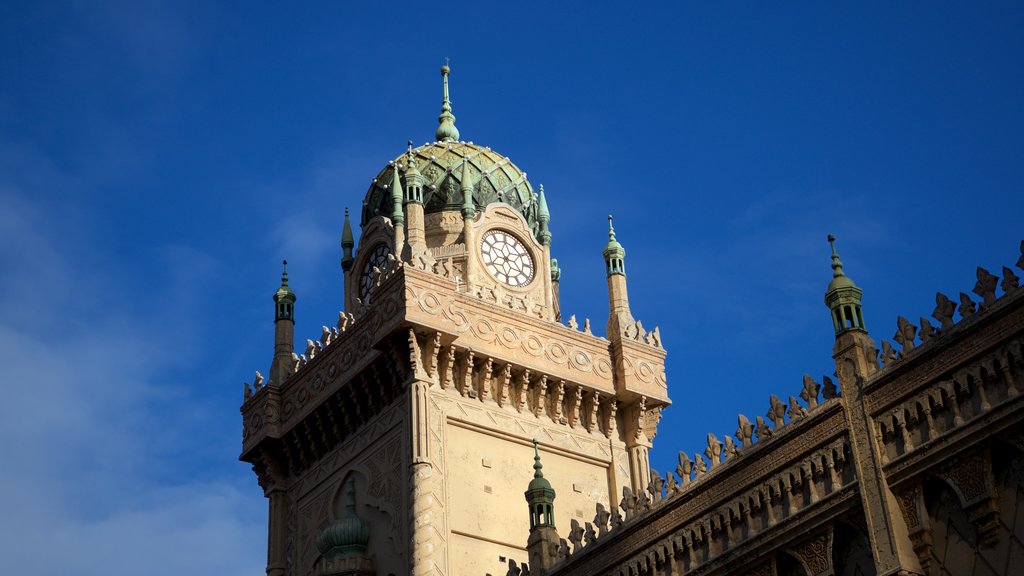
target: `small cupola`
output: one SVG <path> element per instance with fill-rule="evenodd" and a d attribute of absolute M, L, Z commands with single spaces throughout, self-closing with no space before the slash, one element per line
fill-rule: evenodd
<path fill-rule="evenodd" d="M 616 239 L 615 232 L 612 223 L 612 216 L 608 215 L 609 229 L 609 240 L 603 252 L 604 257 L 606 264 L 606 271 L 608 276 L 617 275 L 625 276 L 625 269 L 624 265 L 625 253 L 625 249 Z"/>
<path fill-rule="evenodd" d="M 533 467 L 535 471 L 533 480 L 529 483 L 528 488 L 524 494 L 530 509 L 530 528 L 541 527 L 554 527 L 553 501 L 555 497 L 555 492 L 550 483 L 543 475 L 541 460 L 539 454 L 538 441 L 535 437 L 533 441 L 535 452 L 534 463 Z"/>
<path fill-rule="evenodd" d="M 835 236 L 830 234 L 827 239 L 831 247 L 833 276 L 825 294 L 825 303 L 830 310 L 834 325 L 836 335 L 851 330 L 866 331 L 863 319 L 861 304 L 862 290 L 856 286 L 852 279 L 844 274 L 843 267 L 835 248 Z"/>
<path fill-rule="evenodd" d="M 283 260 L 283 269 L 281 277 L 281 285 L 275 293 L 273 297 L 275 304 L 275 322 L 279 320 L 289 320 L 294 322 L 294 305 L 297 299 L 295 294 L 288 285 L 287 260 Z"/>

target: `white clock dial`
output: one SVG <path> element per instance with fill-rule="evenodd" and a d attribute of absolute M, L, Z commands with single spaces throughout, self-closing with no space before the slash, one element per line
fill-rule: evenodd
<path fill-rule="evenodd" d="M 360 279 L 359 289 L 360 299 L 364 301 L 373 289 L 376 278 L 375 279 L 374 266 L 382 270 L 387 263 L 387 259 L 391 252 L 389 246 L 383 243 L 375 246 L 372 251 L 364 266 Z"/>
<path fill-rule="evenodd" d="M 491 230 L 484 235 L 481 242 L 481 251 L 484 264 L 488 272 L 497 279 L 510 286 L 517 287 L 523 287 L 530 283 L 534 276 L 535 266 L 529 251 L 521 241 L 510 233 L 499 230 Z"/>

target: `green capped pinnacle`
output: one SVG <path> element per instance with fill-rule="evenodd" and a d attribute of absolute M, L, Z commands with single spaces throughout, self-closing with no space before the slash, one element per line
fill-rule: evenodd
<path fill-rule="evenodd" d="M 842 261 L 841 263 L 835 247 L 835 236 L 829 234 L 827 238 L 831 248 L 831 254 L 833 277 L 829 284 L 825 294 L 825 304 L 830 310 L 837 336 L 842 333 L 851 330 L 866 331 L 864 323 L 861 305 L 862 299 L 862 290 L 856 286 L 852 279 L 844 274 Z"/>
<path fill-rule="evenodd" d="M 625 275 L 624 266 L 625 250 L 623 246 L 617 241 L 612 223 L 613 219 L 611 215 L 608 216 L 609 228 L 609 240 L 603 252 L 606 263 L 606 271 L 609 277 L 614 274 Z"/>
<path fill-rule="evenodd" d="M 539 239 L 542 245 L 550 245 L 551 239 L 551 235 L 549 227 L 550 215 L 545 195 L 543 183 L 539 186 L 538 205 Z"/>
<path fill-rule="evenodd" d="M 442 142 L 450 142 L 459 140 L 459 132 L 455 125 L 456 118 L 452 113 L 452 109 L 449 97 L 448 78 L 450 70 L 448 64 L 441 66 L 441 72 L 443 79 L 443 94 L 442 111 L 438 118 L 439 124 L 435 134 L 436 140 Z"/>
<path fill-rule="evenodd" d="M 465 219 L 472 218 L 475 214 L 475 207 L 472 196 L 473 192 L 473 187 L 470 169 L 470 163 L 467 157 L 464 161 L 460 187 L 463 197 L 462 214 Z"/>
<path fill-rule="evenodd" d="M 402 224 L 404 222 L 403 203 L 403 193 L 400 178 L 398 165 L 396 161 L 393 167 L 393 178 L 391 186 L 391 191 L 393 204 L 392 215 L 392 221 L 395 226 Z"/>
<path fill-rule="evenodd" d="M 349 210 L 346 206 L 342 237 L 341 242 L 341 246 L 343 250 L 343 257 L 341 263 L 343 270 L 347 272 L 351 269 L 354 261 L 352 250 L 354 246 L 354 239 L 351 227 L 349 215 Z"/>

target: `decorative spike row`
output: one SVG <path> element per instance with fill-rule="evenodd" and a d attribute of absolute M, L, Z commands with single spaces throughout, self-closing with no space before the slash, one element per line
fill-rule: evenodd
<path fill-rule="evenodd" d="M 818 393 L 821 388 L 820 384 L 814 381 L 812 377 L 806 374 L 803 377 L 803 385 L 799 396 L 807 403 L 809 408 L 812 409 L 818 405 L 817 396 L 818 398 Z"/>
<path fill-rule="evenodd" d="M 959 311 L 962 319 L 965 319 L 976 314 L 976 305 L 966 293 L 960 292 L 960 300 Z"/>
<path fill-rule="evenodd" d="M 944 294 L 940 292 L 936 292 L 936 307 L 932 313 L 932 317 L 939 321 L 941 325 L 939 329 L 944 329 L 954 326 L 953 316 L 956 310 L 957 305 Z"/>
<path fill-rule="evenodd" d="M 753 439 L 754 425 L 742 414 L 738 414 L 738 427 L 735 436 L 740 439 L 742 447 L 745 448 L 750 447 L 753 443 Z"/>
<path fill-rule="evenodd" d="M 776 395 L 770 395 L 770 407 L 766 415 L 772 422 L 775 428 L 777 429 L 785 425 L 784 416 L 786 412 L 786 404 L 782 402 Z"/>
<path fill-rule="evenodd" d="M 1020 286 L 1020 280 L 1009 267 L 1003 266 L 1002 270 L 1003 278 L 1001 285 L 1001 287 L 1005 294 L 1009 294 L 1016 291 Z"/>
<path fill-rule="evenodd" d="M 998 277 L 993 275 L 983 268 L 979 266 L 976 271 L 977 282 L 972 292 L 983 298 L 980 310 L 984 310 L 996 302 L 995 290 L 999 281 Z"/>
<path fill-rule="evenodd" d="M 789 409 L 787 414 L 789 418 L 790 422 L 807 415 L 807 410 L 799 404 L 795 397 L 791 396 L 789 398 Z"/>
<path fill-rule="evenodd" d="M 938 335 L 936 328 L 928 321 L 926 317 L 922 316 L 920 318 L 920 330 L 919 335 L 922 345 L 926 343 L 931 339 Z"/>
<path fill-rule="evenodd" d="M 903 316 L 899 316 L 897 322 L 897 331 L 894 336 L 894 340 L 899 343 L 902 348 L 904 355 L 915 348 L 915 340 L 917 329 L 912 323 Z"/>
<path fill-rule="evenodd" d="M 823 376 L 823 397 L 827 400 L 835 399 L 839 397 L 839 391 L 837 387 L 831 379 L 831 378 L 827 376 Z"/>
<path fill-rule="evenodd" d="M 888 367 L 897 360 L 897 354 L 889 342 L 882 340 L 882 353 L 881 358 L 883 367 Z"/>

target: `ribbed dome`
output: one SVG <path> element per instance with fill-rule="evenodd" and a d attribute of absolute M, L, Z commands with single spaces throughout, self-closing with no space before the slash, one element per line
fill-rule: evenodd
<path fill-rule="evenodd" d="M 463 203 L 462 182 L 464 163 L 469 162 L 473 204 L 478 208 L 499 201 L 507 203 L 524 215 L 536 234 L 539 226 L 538 203 L 526 175 L 506 157 L 488 148 L 465 142 L 432 142 L 412 150 L 417 169 L 424 179 L 423 193 L 424 211 L 430 213 L 448 210 L 459 211 Z M 406 186 L 404 172 L 407 162 L 407 152 L 398 156 L 381 170 L 370 186 L 365 197 L 361 222 L 364 226 L 369 220 L 378 215 L 390 216 L 393 210 L 392 195 L 389 189 L 393 178 L 393 164 L 397 163 L 402 173 L 402 187 Z"/>
<path fill-rule="evenodd" d="M 325 527 L 316 540 L 316 546 L 323 556 L 329 560 L 345 557 L 363 555 L 366 550 L 370 535 L 370 529 L 368 523 L 357 516 L 355 509 L 355 487 L 354 480 L 350 478 L 344 485 L 344 492 L 345 508 L 343 516 Z"/>

